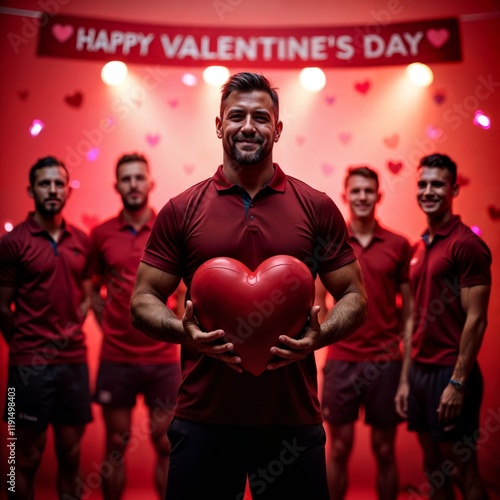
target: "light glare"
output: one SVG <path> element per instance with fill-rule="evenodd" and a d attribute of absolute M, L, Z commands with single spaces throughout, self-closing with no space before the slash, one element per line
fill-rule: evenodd
<path fill-rule="evenodd" d="M 128 71 L 126 64 L 120 61 L 111 61 L 104 65 L 101 71 L 101 77 L 104 83 L 111 86 L 115 86 L 118 85 L 124 81 L 127 75 Z"/>
<path fill-rule="evenodd" d="M 219 86 L 225 83 L 229 77 L 230 73 L 229 69 L 223 66 L 211 66 L 206 68 L 203 72 L 203 78 L 205 82 L 209 85 L 215 86 Z"/>
<path fill-rule="evenodd" d="M 427 87 L 432 83 L 434 78 L 432 70 L 427 65 L 420 63 L 413 63 L 408 65 L 406 69 L 406 73 L 410 81 L 415 85 L 419 87 Z"/>
<path fill-rule="evenodd" d="M 308 68 L 304 68 L 300 73 L 300 81 L 302 85 L 305 89 L 313 92 L 317 92 L 323 89 L 326 83 L 326 77 L 322 69 L 317 67 L 310 67 Z"/>

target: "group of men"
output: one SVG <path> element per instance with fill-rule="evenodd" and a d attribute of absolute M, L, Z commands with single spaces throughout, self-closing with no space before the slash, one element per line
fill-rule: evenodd
<path fill-rule="evenodd" d="M 213 176 L 168 201 L 156 217 L 147 200 L 153 184 L 146 157 L 136 154 L 124 155 L 117 162 L 115 188 L 124 205 L 118 216 L 96 227 L 89 237 L 63 219 L 62 210 L 70 194 L 68 170 L 56 157 L 41 158 L 31 169 L 29 192 L 36 210 L 0 240 L 0 328 L 9 348 L 8 395 L 15 389 L 17 450 L 15 486 L 7 491 L 12 498 L 34 498 L 34 476 L 42 458 L 48 424 L 53 425 L 60 499 L 80 497 L 80 444 L 85 426 L 91 419 L 91 401 L 82 324 L 91 307 L 103 333 L 100 363 L 93 397 L 102 407 L 107 437 L 101 488 L 105 499 L 120 499 L 125 483 L 125 455 L 137 393 L 142 393 L 150 413 L 152 441 L 156 452 L 155 482 L 159 496 L 171 500 L 203 498 L 243 499 L 247 483 L 254 499 L 344 499 L 348 484 L 348 461 L 354 439 L 354 424 L 363 406 L 377 465 L 377 494 L 380 499 L 395 499 L 398 494 L 398 474 L 394 449 L 397 424 L 407 418 L 409 430 L 417 431 L 429 480 L 448 463 L 446 478 L 432 488 L 433 499 L 452 499 L 454 483 L 468 500 L 488 498 L 472 448 L 469 460 L 462 460 L 453 447 L 458 440 L 476 435 L 483 386 L 477 358 L 485 330 L 491 279 L 491 256 L 486 244 L 453 214 L 452 201 L 458 192 L 456 164 L 446 155 L 436 154 L 422 158 L 417 170 L 417 200 L 429 225 L 413 250 L 406 239 L 380 226 L 374 211 L 381 198 L 377 173 L 367 166 L 350 168 L 346 177 L 343 198 L 350 210 L 347 224 L 329 196 L 284 173 L 271 155 L 283 129 L 277 92 L 264 76 L 245 72 L 232 75 L 223 87 L 216 132 L 223 145 L 223 160 Z M 257 377 L 243 370 L 232 336 L 221 330 L 202 331 L 188 290 L 195 271 L 209 259 L 222 256 L 237 259 L 251 270 L 273 255 L 290 255 L 308 264 L 313 278 L 318 277 L 318 303 L 312 307 L 306 329 L 297 337 L 281 335 L 266 371 Z M 315 351 L 328 347 L 321 404 L 318 396 Z M 172 301 L 183 282 L 187 288 L 185 304 L 182 296 Z M 325 460 L 325 419 L 331 448 Z"/>

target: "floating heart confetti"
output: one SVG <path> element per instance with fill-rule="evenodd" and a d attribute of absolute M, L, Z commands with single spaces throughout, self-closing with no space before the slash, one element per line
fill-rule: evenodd
<path fill-rule="evenodd" d="M 22 90 L 24 91 L 18 91 L 17 94 L 20 99 L 20 100 L 25 101 L 27 98 L 29 94 L 30 93 L 26 90 Z"/>
<path fill-rule="evenodd" d="M 62 43 L 66 42 L 72 35 L 74 31 L 74 30 L 73 26 L 69 25 L 65 25 L 55 24 L 52 28 L 52 33 L 54 37 L 58 42 Z"/>
<path fill-rule="evenodd" d="M 434 102 L 438 105 L 440 105 L 444 103 L 446 99 L 446 93 L 442 90 L 438 90 L 434 93 L 433 98 Z"/>
<path fill-rule="evenodd" d="M 68 105 L 72 107 L 79 108 L 81 105 L 83 101 L 83 94 L 79 92 L 76 92 L 72 95 L 65 96 L 64 100 Z"/>
<path fill-rule="evenodd" d="M 394 135 L 388 138 L 384 138 L 384 140 L 383 141 L 386 146 L 392 149 L 397 147 L 397 146 L 399 142 L 399 138 L 398 134 L 394 134 Z"/>
<path fill-rule="evenodd" d="M 367 93 L 370 88 L 371 84 L 369 80 L 360 83 L 356 83 L 354 87 L 356 91 L 364 95 L 365 94 Z"/>
<path fill-rule="evenodd" d="M 331 164 L 325 163 L 324 162 L 321 166 L 321 168 L 324 174 L 327 175 L 327 176 L 332 174 L 334 170 L 334 168 Z"/>
<path fill-rule="evenodd" d="M 83 213 L 81 217 L 82 224 L 86 227 L 88 231 L 90 231 L 95 227 L 97 226 L 99 222 L 99 218 L 95 215 L 89 215 L 85 213 Z"/>
<path fill-rule="evenodd" d="M 178 100 L 176 99 L 170 99 L 169 98 L 168 103 L 171 108 L 176 108 L 178 104 Z"/>
<path fill-rule="evenodd" d="M 100 149 L 95 147 L 95 148 L 90 149 L 86 155 L 87 160 L 90 161 L 94 161 L 98 158 L 100 151 Z"/>
<path fill-rule="evenodd" d="M 398 174 L 402 168 L 403 166 L 402 162 L 395 162 L 389 161 L 387 165 L 389 170 L 394 174 Z"/>
<path fill-rule="evenodd" d="M 444 28 L 438 30 L 434 29 L 429 29 L 426 33 L 426 38 L 435 48 L 439 48 L 445 44 L 448 39 L 450 34 L 448 30 Z"/>
<path fill-rule="evenodd" d="M 468 185 L 470 183 L 470 179 L 460 174 L 457 174 L 457 183 L 460 187 L 464 187 Z"/>
<path fill-rule="evenodd" d="M 341 143 L 345 145 L 346 144 L 351 141 L 351 134 L 349 133 L 340 133 L 339 135 L 339 139 Z"/>
<path fill-rule="evenodd" d="M 302 136 L 298 136 L 297 135 L 296 140 L 297 145 L 301 146 L 305 142 L 305 138 Z"/>
<path fill-rule="evenodd" d="M 196 167 L 192 164 L 184 164 L 183 167 L 184 172 L 189 175 L 190 175 L 194 172 L 195 168 Z"/>
<path fill-rule="evenodd" d="M 436 140 L 443 136 L 444 131 L 440 128 L 432 125 L 428 125 L 426 129 L 426 135 L 430 138 Z"/>
<path fill-rule="evenodd" d="M 160 135 L 158 134 L 153 135 L 151 134 L 147 134 L 146 136 L 146 140 L 149 145 L 154 147 L 155 146 L 157 145 L 160 139 Z"/>
<path fill-rule="evenodd" d="M 335 97 L 333 96 L 326 96 L 325 99 L 326 103 L 331 106 L 332 105 L 333 105 L 335 101 Z"/>
<path fill-rule="evenodd" d="M 489 205 L 488 208 L 488 213 L 491 219 L 494 220 L 499 220 L 500 218 L 500 208 L 495 207 L 494 205 Z"/>

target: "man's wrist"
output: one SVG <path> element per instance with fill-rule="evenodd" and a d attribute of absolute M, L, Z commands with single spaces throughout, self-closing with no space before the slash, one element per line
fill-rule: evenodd
<path fill-rule="evenodd" d="M 461 391 L 462 391 L 465 389 L 465 385 L 462 381 L 451 378 L 450 377 L 449 384 L 451 384 L 456 390 Z"/>

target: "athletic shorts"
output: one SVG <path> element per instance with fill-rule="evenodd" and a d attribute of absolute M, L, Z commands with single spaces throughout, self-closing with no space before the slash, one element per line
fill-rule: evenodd
<path fill-rule="evenodd" d="M 42 431 L 46 430 L 49 424 L 55 425 L 76 426 L 84 425 L 92 420 L 88 368 L 86 364 L 57 364 L 35 367 L 26 365 L 10 366 L 8 372 L 8 388 L 7 392 L 9 405 L 5 407 L 4 420 L 8 422 L 7 417 L 14 411 L 16 425 L 33 428 Z M 9 415 L 7 411 L 9 407 Z"/>
<path fill-rule="evenodd" d="M 95 387 L 94 401 L 104 406 L 120 408 L 134 408 L 138 394 L 143 394 L 146 405 L 151 409 L 157 408 L 166 409 L 174 408 L 180 383 L 180 367 L 178 363 L 164 364 L 127 364 L 102 361 L 99 368 Z"/>
<path fill-rule="evenodd" d="M 483 392 L 483 381 L 481 372 L 477 363 L 473 368 L 466 382 L 464 404 L 461 414 L 454 421 L 445 423 L 447 431 L 439 420 L 437 411 L 442 393 L 448 384 L 454 369 L 453 366 L 430 365 L 416 362 L 412 362 L 409 373 L 408 424 L 408 430 L 422 432 L 430 432 L 432 440 L 436 442 L 457 441 L 463 438 L 473 437 L 479 429 L 479 415 Z"/>
<path fill-rule="evenodd" d="M 325 420 L 332 425 L 337 426 L 354 422 L 358 419 L 360 407 L 364 408 L 366 424 L 378 428 L 387 429 L 395 426 L 403 420 L 396 412 L 394 398 L 398 387 L 401 368 L 401 361 L 389 361 L 383 364 L 375 362 L 353 362 L 334 360 L 327 360 L 324 369 L 324 378 L 322 402 L 322 411 Z"/>
<path fill-rule="evenodd" d="M 220 500 L 243 500 L 247 479 L 254 500 L 328 500 L 325 458 L 325 432 L 322 425 L 277 426 L 209 424 L 182 419 L 174 418 L 167 433 L 172 446 L 165 500 L 215 499 Z"/>

